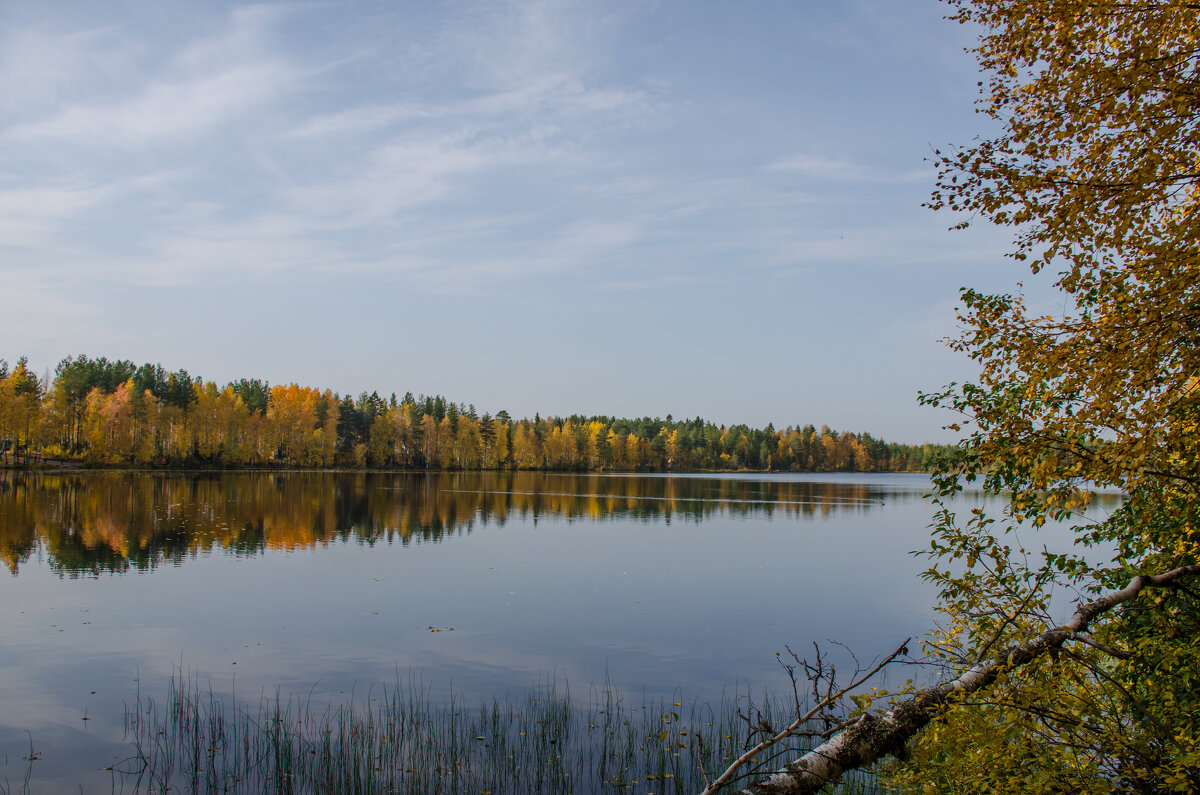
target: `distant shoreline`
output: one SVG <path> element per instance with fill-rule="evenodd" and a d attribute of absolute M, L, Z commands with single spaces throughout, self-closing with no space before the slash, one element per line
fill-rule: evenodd
<path fill-rule="evenodd" d="M 0 471 L 44 473 L 69 473 L 102 472 L 137 474 L 265 473 L 366 474 L 443 474 L 539 472 L 551 474 L 600 475 L 635 475 L 760 474 L 780 475 L 795 474 L 930 474 L 930 470 L 776 470 L 745 468 L 657 470 L 514 468 L 416 468 L 394 467 L 305 467 L 292 465 L 219 467 L 215 466 L 137 466 L 98 464 L 79 461 L 51 459 L 29 463 L 0 460 Z"/>

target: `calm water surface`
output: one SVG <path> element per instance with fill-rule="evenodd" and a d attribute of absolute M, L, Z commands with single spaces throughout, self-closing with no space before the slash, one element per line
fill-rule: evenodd
<path fill-rule="evenodd" d="M 472 699 L 513 694 L 551 676 L 583 692 L 607 679 L 627 692 L 710 700 L 739 688 L 786 688 L 775 653 L 835 639 L 868 660 L 929 627 L 933 590 L 916 576 L 925 564 L 907 553 L 925 544 L 931 508 L 922 498 L 929 480 L 919 475 L 592 476 L 527 473 L 441 474 L 21 475 L 0 473 L 0 610 L 0 790 L 19 791 L 30 770 L 30 792 L 108 792 L 114 785 L 107 767 L 130 754 L 122 735 L 126 709 L 139 692 L 161 699 L 172 672 L 184 671 L 220 693 L 233 691 L 255 703 L 262 692 L 335 703 L 374 685 L 418 678 L 436 698 L 453 691 Z"/>

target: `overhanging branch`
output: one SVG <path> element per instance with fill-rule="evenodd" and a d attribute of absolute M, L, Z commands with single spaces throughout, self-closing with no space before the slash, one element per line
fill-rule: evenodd
<path fill-rule="evenodd" d="M 847 771 L 864 767 L 888 755 L 899 752 L 918 731 L 953 704 L 955 699 L 989 686 L 1005 671 L 1028 664 L 1070 640 L 1080 640 L 1095 619 L 1114 608 L 1135 598 L 1145 589 L 1168 587 L 1186 577 L 1200 574 L 1200 565 L 1189 565 L 1156 575 L 1138 575 L 1127 587 L 1080 605 L 1069 621 L 1059 627 L 1045 631 L 1022 643 L 1011 646 L 996 657 L 973 666 L 958 677 L 904 699 L 883 715 L 865 713 L 826 742 L 745 790 L 741 795 L 801 795 L 818 792 L 824 785 L 836 781 Z"/>

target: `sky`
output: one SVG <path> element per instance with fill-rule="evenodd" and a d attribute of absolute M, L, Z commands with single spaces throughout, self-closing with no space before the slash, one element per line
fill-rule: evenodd
<path fill-rule="evenodd" d="M 239 3 L 43 0 L 0 5 L 0 358 L 27 356 L 36 373 L 78 353 L 162 364 L 220 384 L 247 376 L 346 392 L 423 393 L 510 414 L 704 417 L 719 424 L 826 425 L 902 442 L 947 441 L 949 416 L 917 404 L 917 393 L 972 376 L 971 362 L 945 349 L 960 286 L 1009 291 L 1027 274 L 1005 256 L 1012 233 L 984 225 L 948 232 L 957 219 L 921 207 L 934 185 L 933 150 L 994 132 L 974 109 L 979 75 L 969 52 L 974 31 L 943 19 L 947 7 L 935 0 L 758 1 L 488 0 Z"/>

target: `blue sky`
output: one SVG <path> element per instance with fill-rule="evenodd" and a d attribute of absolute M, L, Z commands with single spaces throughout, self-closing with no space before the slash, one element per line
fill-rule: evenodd
<path fill-rule="evenodd" d="M 920 207 L 932 187 L 931 149 L 989 132 L 973 108 L 977 79 L 969 30 L 942 19 L 946 7 L 934 0 L 819 2 L 455 2 L 41 2 L 0 6 L 0 357 L 27 355 L 38 372 L 72 353 L 157 362 L 220 382 L 249 376 L 347 391 L 438 393 L 490 412 L 705 417 L 720 423 L 825 424 L 910 442 L 946 439 L 945 417 L 916 405 L 916 392 L 969 376 L 971 364 L 944 349 L 959 286 L 1009 290 L 1023 273 L 1003 256 L 1010 234 L 986 227 L 949 233 L 953 218 Z"/>

